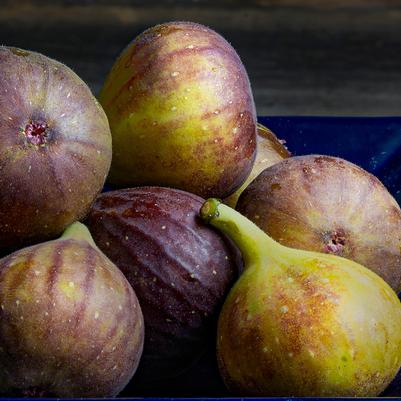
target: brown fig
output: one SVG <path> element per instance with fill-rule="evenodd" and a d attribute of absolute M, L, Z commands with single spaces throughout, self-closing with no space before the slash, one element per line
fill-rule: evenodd
<path fill-rule="evenodd" d="M 110 166 L 111 158 L 111 135 L 106 115 L 84 82 L 72 71 L 64 65 L 40 54 L 19 49 L 0 46 L 0 236 L 0 254 L 4 254 L 28 245 L 57 237 L 68 225 L 84 217 L 97 194 L 101 190 Z"/>
<path fill-rule="evenodd" d="M 255 161 L 251 173 L 242 185 L 232 194 L 224 199 L 224 203 L 233 208 L 236 206 L 239 196 L 260 173 L 267 168 L 291 156 L 291 154 L 285 146 L 284 147 L 283 141 L 279 140 L 271 130 L 259 123 L 257 125 L 258 130 L 257 139 L 257 152 Z"/>
<path fill-rule="evenodd" d="M 309 155 L 289 158 L 263 171 L 243 193 L 238 201 L 237 210 L 255 223 L 270 236 L 285 246 L 312 251 L 330 253 L 353 260 L 371 269 L 389 283 L 394 290 L 401 290 L 401 212 L 400 207 L 381 182 L 375 177 L 358 166 L 339 158 L 328 156 Z"/>
<path fill-rule="evenodd" d="M 208 339 L 213 338 L 213 324 L 226 295 L 237 275 L 238 269 L 236 262 L 237 250 L 230 245 L 225 238 L 202 222 L 198 215 L 203 200 L 198 196 L 178 190 L 158 187 L 143 187 L 141 188 L 121 190 L 101 194 L 97 199 L 88 217 L 87 224 L 97 244 L 103 251 L 124 273 L 136 292 L 144 314 L 146 333 L 144 352 L 138 372 L 138 385 L 145 389 L 147 383 L 176 375 L 185 369 L 198 358 L 204 349 Z"/>
<path fill-rule="evenodd" d="M 108 397 L 117 395 L 131 378 L 137 368 L 143 345 L 144 330 L 142 313 L 134 291 L 118 268 L 96 247 L 86 227 L 78 222 L 69 227 L 60 239 L 20 250 L 0 260 L 0 394 L 19 396 L 48 397 Z"/>

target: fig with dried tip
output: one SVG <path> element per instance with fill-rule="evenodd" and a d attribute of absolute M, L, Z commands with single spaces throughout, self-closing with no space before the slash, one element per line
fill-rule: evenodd
<path fill-rule="evenodd" d="M 379 180 L 363 169 L 345 160 L 329 156 L 310 155 L 289 158 L 263 171 L 242 194 L 237 205 L 237 210 L 255 223 L 270 236 L 285 246 L 312 251 L 330 253 L 353 260 L 376 272 L 396 291 L 401 290 L 401 209 L 395 200 Z"/>
<path fill-rule="evenodd" d="M 401 304 L 391 287 L 377 275 L 368 269 L 352 261 L 337 256 L 287 248 L 274 241 L 249 220 L 234 210 L 212 198 L 204 204 L 201 211 L 202 218 L 229 236 L 241 250 L 245 263 L 244 272 L 227 297 L 219 318 L 217 341 L 217 351 L 221 374 L 228 388 L 236 395 L 263 396 L 337 396 L 375 396 L 382 392 L 397 373 L 401 363 Z"/>
<path fill-rule="evenodd" d="M 169 22 L 149 28 L 128 45 L 112 67 L 99 97 L 109 119 L 113 138 L 113 159 L 109 179 L 111 184 L 121 187 L 152 185 L 174 187 L 205 197 L 212 196 L 223 197 L 228 195 L 240 186 L 249 174 L 254 160 L 256 147 L 256 112 L 250 85 L 246 71 L 237 53 L 227 41 L 213 30 L 194 22 Z"/>
<path fill-rule="evenodd" d="M 284 147 L 283 141 L 279 140 L 271 130 L 261 124 L 257 123 L 257 152 L 255 161 L 251 173 L 242 185 L 231 195 L 224 199 L 224 203 L 233 208 L 235 208 L 238 200 L 241 194 L 260 173 L 267 168 L 291 156 L 291 154 L 285 146 Z"/>
<path fill-rule="evenodd" d="M 0 394 L 37 397 L 109 397 L 117 395 L 129 381 L 136 370 L 143 347 L 144 329 L 142 313 L 134 291 L 118 268 L 97 248 L 85 226 L 78 222 L 68 228 L 60 239 L 36 245 L 16 252 L 0 260 Z"/>
<path fill-rule="evenodd" d="M 59 236 L 68 225 L 84 217 L 97 194 L 101 190 L 110 166 L 111 158 L 111 135 L 106 115 L 84 82 L 66 66 L 40 54 L 19 49 L 0 46 L 0 231 L 0 254 L 4 254 L 23 247 Z"/>
<path fill-rule="evenodd" d="M 155 381 L 177 375 L 190 366 L 204 350 L 209 339 L 214 337 L 214 324 L 226 295 L 237 277 L 239 268 L 236 262 L 238 250 L 216 231 L 199 219 L 198 212 L 204 200 L 198 196 L 175 189 L 156 187 L 143 187 L 102 193 L 97 199 L 88 217 L 87 224 L 97 244 L 103 251 L 123 272 L 135 290 L 144 314 L 146 333 L 144 352 L 137 375 L 136 387 L 138 391 L 145 391 L 148 395 L 155 387 Z"/>

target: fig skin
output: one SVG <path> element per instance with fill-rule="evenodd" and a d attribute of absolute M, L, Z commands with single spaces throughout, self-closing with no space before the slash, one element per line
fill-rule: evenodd
<path fill-rule="evenodd" d="M 258 123 L 257 126 L 257 149 L 256 158 L 251 173 L 242 185 L 231 195 L 224 199 L 224 203 L 233 208 L 235 208 L 241 194 L 260 173 L 267 168 L 291 156 L 291 154 L 283 144 L 270 129 Z"/>
<path fill-rule="evenodd" d="M 111 163 L 111 135 L 106 115 L 84 82 L 72 71 L 64 65 L 40 54 L 19 49 L 0 46 L 0 141 L 0 244 L 0 254 L 4 255 L 22 247 L 54 238 L 60 235 L 67 226 L 85 216 L 96 196 L 102 188 Z"/>
<path fill-rule="evenodd" d="M 134 291 L 118 268 L 96 247 L 86 228 L 76 222 L 65 235 L 57 240 L 36 245 L 16 252 L 0 260 L 0 393 L 16 396 L 49 397 L 109 397 L 117 395 L 131 378 L 137 367 L 143 346 L 144 333 L 143 316 Z"/>
<path fill-rule="evenodd" d="M 149 395 L 153 382 L 178 375 L 192 364 L 203 352 L 209 339 L 213 337 L 217 315 L 227 293 L 238 274 L 238 251 L 219 233 L 202 222 L 197 214 L 204 200 L 195 195 L 174 189 L 155 187 L 137 188 L 113 191 L 99 195 L 88 216 L 87 224 L 98 246 L 124 273 L 137 294 L 144 315 L 146 336 L 143 356 L 136 377 L 137 388 Z"/>
<path fill-rule="evenodd" d="M 339 158 L 329 156 L 309 155 L 287 159 L 263 171 L 241 195 L 237 205 L 237 210 L 256 224 L 270 236 L 285 246 L 312 251 L 330 253 L 353 260 L 369 268 L 380 276 L 396 291 L 401 290 L 401 211 L 396 201 L 378 179 L 358 166 Z"/>
<path fill-rule="evenodd" d="M 222 231 L 232 239 L 241 251 L 244 261 L 244 271 L 226 299 L 219 317 L 217 336 L 217 353 L 220 371 L 227 387 L 236 396 L 271 397 L 374 397 L 384 390 L 399 370 L 401 362 L 401 304 L 396 294 L 386 282 L 372 271 L 350 260 L 333 255 L 288 248 L 275 241 L 244 216 L 215 199 L 209 199 L 202 207 L 200 214 L 203 219 Z"/>
<path fill-rule="evenodd" d="M 256 112 L 248 76 L 239 56 L 228 42 L 214 31 L 202 25 L 190 22 L 169 22 L 149 28 L 128 45 L 116 61 L 107 78 L 99 98 L 109 119 L 113 138 L 113 159 L 108 182 L 118 187 L 129 187 L 147 185 L 154 185 L 178 188 L 205 197 L 210 195 L 221 197 L 227 196 L 240 186 L 249 174 L 253 165 L 256 149 Z"/>

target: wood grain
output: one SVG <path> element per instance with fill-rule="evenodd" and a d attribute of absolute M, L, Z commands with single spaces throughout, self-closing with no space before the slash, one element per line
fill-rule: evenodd
<path fill-rule="evenodd" d="M 238 51 L 249 73 L 259 115 L 399 115 L 401 110 L 401 0 L 302 0 L 253 0 L 247 1 L 221 0 L 194 1 L 174 0 L 156 1 L 122 0 L 78 1 L 64 0 L 10 1 L 0 0 L 0 43 L 39 51 L 66 63 L 88 82 L 95 93 L 99 90 L 109 69 L 118 53 L 140 32 L 149 26 L 169 20 L 191 20 L 206 24 L 224 35 Z"/>

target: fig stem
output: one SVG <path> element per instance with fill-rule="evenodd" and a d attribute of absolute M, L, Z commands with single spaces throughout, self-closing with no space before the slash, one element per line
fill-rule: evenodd
<path fill-rule="evenodd" d="M 61 237 L 61 239 L 66 239 L 83 240 L 87 242 L 91 245 L 97 248 L 97 247 L 87 227 L 83 224 L 79 222 L 75 222 L 69 226 L 64 232 Z"/>
<path fill-rule="evenodd" d="M 271 258 L 271 255 L 277 253 L 277 249 L 282 246 L 272 239 L 252 222 L 238 212 L 216 199 L 211 198 L 204 203 L 200 211 L 200 215 L 203 220 L 220 230 L 234 241 L 241 252 L 244 260 L 245 269 L 256 264 L 263 266 L 266 264 L 261 262 Z"/>

